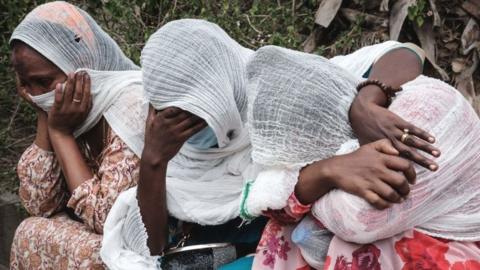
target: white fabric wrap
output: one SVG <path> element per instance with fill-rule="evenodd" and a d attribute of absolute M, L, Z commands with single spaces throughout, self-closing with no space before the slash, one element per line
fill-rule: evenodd
<path fill-rule="evenodd" d="M 365 201 L 357 197 L 338 190 L 330 192 L 315 203 L 312 212 L 333 233 L 344 240 L 359 243 L 367 243 L 390 237 L 413 227 L 431 236 L 460 241 L 480 241 L 480 123 L 477 115 L 460 93 L 450 86 L 436 79 L 421 76 L 406 84 L 393 102 L 389 109 L 407 121 L 426 130 L 435 136 L 437 140 L 435 144 L 442 152 L 442 156 L 436 159 L 440 167 L 438 171 L 432 172 L 416 165 L 417 183 L 413 185 L 406 201 L 382 211 L 376 210 Z"/>
<path fill-rule="evenodd" d="M 389 237 L 414 227 L 430 235 L 453 240 L 478 241 L 480 236 L 480 122 L 472 108 L 459 92 L 450 86 L 435 79 L 421 76 L 404 85 L 404 89 L 388 108 L 404 119 L 436 136 L 436 146 L 442 150 L 442 156 L 436 159 L 441 168 L 436 172 L 431 172 L 416 165 L 417 183 L 411 187 L 411 193 L 406 201 L 383 211 L 376 210 L 363 199 L 339 190 L 332 191 L 315 203 L 312 212 L 331 232 L 347 241 L 366 243 Z M 274 47 L 266 47 L 258 51 L 248 67 L 249 82 L 248 86 L 249 98 L 248 120 L 252 142 L 254 161 L 276 169 L 297 167 L 340 153 L 350 152 L 358 147 L 358 142 L 348 139 L 352 136 L 346 116 L 349 106 L 344 105 L 345 96 L 355 91 L 354 84 L 349 84 L 355 77 L 321 58 Z M 264 194 L 251 192 L 249 199 Z"/>
<path fill-rule="evenodd" d="M 281 157 L 281 161 L 282 165 L 276 164 L 271 164 L 268 166 L 264 166 L 252 185 L 245 204 L 247 212 L 252 216 L 256 216 L 260 215 L 262 211 L 269 209 L 281 209 L 286 206 L 287 199 L 292 193 L 297 182 L 300 168 L 308 162 L 307 160 L 296 160 L 290 164 Z M 340 55 L 328 60 L 330 62 L 346 70 L 350 81 L 360 81 L 362 77 L 380 57 L 392 50 L 400 48 L 407 48 L 413 51 L 418 55 L 420 60 L 423 61 L 423 52 L 419 48 L 415 46 L 394 41 L 388 41 L 378 44 L 364 47 L 348 55 Z M 291 69 L 284 67 L 280 67 L 286 76 L 287 80 L 291 80 L 294 84 L 298 85 L 303 78 L 308 78 L 310 84 L 312 75 L 308 72 L 308 65 L 303 64 L 304 59 L 320 59 L 313 55 L 301 54 L 290 51 L 282 50 L 283 53 L 292 54 L 292 56 L 286 57 L 282 61 L 286 61 L 295 55 L 300 62 L 295 64 L 302 67 L 293 72 L 298 77 L 290 76 Z M 265 52 L 260 50 L 255 56 L 253 61 L 265 61 L 262 67 L 257 67 L 253 64 L 249 65 L 250 75 L 254 75 L 261 68 L 263 68 L 262 76 L 266 76 L 268 73 L 265 65 L 279 65 L 275 63 L 280 56 L 275 57 L 270 60 L 265 57 L 260 59 Z M 350 152 L 354 150 L 358 147 L 358 142 L 355 140 L 345 142 L 345 144 L 340 146 L 336 154 L 340 154 Z M 257 141 L 256 145 L 260 145 L 260 149 L 256 152 L 258 163 L 267 165 L 272 162 L 267 160 L 265 161 L 260 157 L 265 151 L 268 156 L 268 150 L 262 150 L 265 146 L 262 145 L 262 137 L 252 138 Z M 261 80 L 253 78 L 249 83 L 247 93 L 252 88 L 257 88 L 257 84 Z M 269 97 L 259 102 L 270 102 L 274 98 L 278 99 L 277 95 L 273 96 L 264 95 Z M 261 84 L 277 84 L 272 80 L 262 80 Z M 252 99 L 257 95 L 254 90 L 249 96 L 249 103 L 253 102 Z M 335 100 L 330 100 L 331 104 L 337 103 L 345 107 L 344 101 L 340 102 Z M 289 149 L 294 148 L 289 145 L 289 141 L 285 138 L 285 143 Z M 332 142 L 331 137 L 320 144 Z M 267 136 L 276 136 L 281 139 L 280 134 L 271 134 Z M 312 107 L 308 107 L 308 110 L 316 109 L 317 105 Z M 345 123 L 345 112 L 342 112 L 343 118 L 343 123 Z M 331 144 L 330 153 L 336 149 Z M 307 69 L 307 74 L 299 74 Z M 280 110 L 281 106 L 276 109 L 273 105 L 273 110 Z M 346 130 L 350 130 L 349 127 L 342 127 Z M 263 130 L 264 134 L 268 134 L 268 131 Z M 258 124 L 265 125 L 266 121 Z M 318 118 L 313 121 L 319 123 Z M 329 95 L 341 95 L 333 93 Z M 313 103 L 309 99 L 307 103 Z M 283 77 L 281 81 L 286 82 Z M 335 129 L 342 128 L 335 126 Z M 293 139 L 297 142 L 297 137 Z M 271 144 L 268 140 L 266 144 Z M 275 70 L 270 73 L 278 72 Z M 258 55 L 260 58 L 256 59 Z"/>
<path fill-rule="evenodd" d="M 206 225 L 221 224 L 238 216 L 241 192 L 244 182 L 254 170 L 251 165 L 249 141 L 247 130 L 244 126 L 247 104 L 245 89 L 246 78 L 245 67 L 252 51 L 242 47 L 232 39 L 217 25 L 201 20 L 186 19 L 168 23 L 151 36 L 142 52 L 141 59 L 143 74 L 145 97 L 156 109 L 163 109 L 170 106 L 174 106 L 190 112 L 204 119 L 213 130 L 218 140 L 218 148 L 200 150 L 185 144 L 176 157 L 170 161 L 167 171 L 167 201 L 169 213 L 181 220 Z"/>
<path fill-rule="evenodd" d="M 145 124 L 148 107 L 143 98 L 142 77 L 138 67 L 124 55 L 118 46 L 96 23 L 89 15 L 80 9 L 65 2 L 52 2 L 37 7 L 19 24 L 12 35 L 11 40 L 20 40 L 36 50 L 57 66 L 65 73 L 71 73 L 82 69 L 88 72 L 91 79 L 92 109 L 84 122 L 74 131 L 74 135 L 78 136 L 87 131 L 95 125 L 103 115 L 114 132 L 133 150 L 136 155 L 140 156 L 143 148 Z M 146 243 L 147 235 L 141 219 L 135 197 L 136 188 L 121 194 L 111 210 L 104 226 L 104 237 L 101 250 L 101 257 L 110 269 L 156 269 L 156 257 L 151 257 Z M 48 111 L 53 104 L 54 95 L 52 91 L 39 96 L 33 96 L 32 100 L 44 110 Z M 134 232 L 123 233 L 123 227 L 135 228 Z"/>
<path fill-rule="evenodd" d="M 349 124 L 348 111 L 356 92 L 355 87 L 358 81 L 349 73 L 320 56 L 308 54 L 273 46 L 266 46 L 257 51 L 248 66 L 248 85 L 247 89 L 249 102 L 248 113 L 248 123 L 252 146 L 252 156 L 255 163 L 270 169 L 259 174 L 251 188 L 245 205 L 249 214 L 255 216 L 268 209 L 281 209 L 293 191 L 297 181 L 299 169 L 317 160 L 332 157 L 343 143 L 354 137 Z"/>
<path fill-rule="evenodd" d="M 240 46 L 216 25 L 200 20 L 179 20 L 167 24 L 151 36 L 142 53 L 143 76 L 145 88 L 145 95 L 150 103 L 158 110 L 170 106 L 176 106 L 200 116 L 211 126 L 219 140 L 219 147 L 201 151 L 185 145 L 174 159 L 170 161 L 167 171 L 167 205 L 170 214 L 181 220 L 203 224 L 221 224 L 238 216 L 241 192 L 245 181 L 254 177 L 256 170 L 252 165 L 248 135 L 243 123 L 246 115 L 245 68 L 248 57 L 252 52 Z M 102 258 L 109 268 L 114 270 L 147 269 L 159 268 L 157 256 L 151 256 L 147 244 L 148 236 L 141 216 L 136 197 L 136 188 L 132 188 L 120 195 L 110 212 L 105 223 L 104 236 L 101 252 Z"/>
<path fill-rule="evenodd" d="M 159 256 L 150 256 L 150 251 L 147 245 L 148 236 L 144 225 L 142 219 L 136 196 L 137 188 L 135 187 L 120 194 L 108 215 L 104 227 L 104 236 L 102 240 L 102 245 L 100 253 L 103 261 L 111 270 L 153 270 L 160 269 L 159 264 Z"/>
<path fill-rule="evenodd" d="M 37 7 L 27 15 L 23 21 L 17 26 L 12 35 L 10 41 L 19 40 L 27 44 L 60 68 L 65 74 L 85 69 L 89 73 L 91 80 L 91 90 L 93 106 L 85 121 L 73 132 L 76 138 L 90 129 L 104 116 L 111 127 L 120 138 L 139 156 L 143 148 L 144 126 L 148 107 L 144 105 L 142 89 L 141 74 L 138 66 L 125 56 L 119 47 L 85 11 L 65 2 L 52 2 Z M 44 110 L 48 111 L 53 104 L 55 94 L 51 91 L 45 94 L 37 96 L 32 96 L 32 100 Z"/>

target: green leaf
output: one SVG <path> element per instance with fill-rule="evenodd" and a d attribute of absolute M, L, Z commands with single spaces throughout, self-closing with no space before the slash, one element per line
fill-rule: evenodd
<path fill-rule="evenodd" d="M 421 27 L 424 23 L 424 18 L 423 16 L 419 16 L 416 18 L 416 22 L 419 27 Z"/>

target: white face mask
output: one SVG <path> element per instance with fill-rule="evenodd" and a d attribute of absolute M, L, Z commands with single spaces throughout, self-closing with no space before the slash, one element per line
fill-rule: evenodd
<path fill-rule="evenodd" d="M 33 96 L 29 94 L 30 99 L 31 97 L 32 102 L 36 104 L 39 107 L 46 112 L 50 112 L 49 111 L 52 107 L 54 103 L 55 97 L 55 89 L 53 89 L 46 93 L 39 95 Z M 66 84 L 62 84 L 62 92 L 65 85 Z"/>

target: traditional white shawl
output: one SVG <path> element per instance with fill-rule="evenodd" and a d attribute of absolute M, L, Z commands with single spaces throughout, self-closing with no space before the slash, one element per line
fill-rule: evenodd
<path fill-rule="evenodd" d="M 197 149 L 186 143 L 170 163 L 167 170 L 167 204 L 169 213 L 178 219 L 204 225 L 222 224 L 238 216 L 241 193 L 245 180 L 254 176 L 255 171 L 252 165 L 249 140 L 247 130 L 244 125 L 246 115 L 247 101 L 245 90 L 246 73 L 245 68 L 252 51 L 242 47 L 232 39 L 217 25 L 201 20 L 181 20 L 168 23 L 151 36 L 142 52 L 141 59 L 146 99 L 158 110 L 171 106 L 175 106 L 199 116 L 204 119 L 213 130 L 218 140 L 218 147 L 205 150 Z M 148 236 L 143 223 L 136 198 L 136 188 L 132 188 L 120 195 L 109 214 L 105 224 L 101 256 L 110 269 L 154 269 L 158 267 L 156 256 L 151 256 L 146 244 Z"/>
<path fill-rule="evenodd" d="M 167 172 L 167 202 L 170 213 L 181 220 L 210 225 L 221 224 L 238 216 L 241 190 L 245 180 L 252 173 L 248 133 L 244 125 L 247 101 L 245 90 L 246 75 L 245 70 L 246 63 L 253 52 L 241 46 L 231 38 L 217 25 L 205 21 L 188 19 L 168 23 L 151 36 L 142 52 L 141 61 L 146 99 L 157 109 L 161 110 L 167 107 L 174 106 L 190 112 L 204 119 L 213 130 L 218 140 L 218 147 L 205 150 L 197 149 L 186 143 L 175 158 L 170 161 Z"/>
<path fill-rule="evenodd" d="M 79 136 L 93 127 L 103 115 L 115 133 L 139 156 L 143 148 L 144 127 L 146 118 L 147 106 L 143 104 L 143 97 L 141 79 L 141 73 L 138 66 L 125 56 L 117 44 L 87 13 L 73 5 L 59 1 L 41 5 L 32 10 L 16 28 L 11 37 L 10 41 L 19 40 L 30 46 L 57 66 L 66 74 L 84 69 L 90 74 L 92 85 L 91 89 L 93 104 L 92 109 L 86 119 L 74 132 L 74 136 Z M 50 91 L 42 95 L 32 97 L 32 101 L 46 111 L 50 110 L 54 100 L 54 92 Z"/>
<path fill-rule="evenodd" d="M 238 216 L 241 190 L 245 181 L 254 177 L 256 170 L 251 168 L 250 146 L 244 137 L 246 112 L 245 65 L 252 52 L 242 47 L 232 40 L 216 25 L 200 20 L 180 20 L 168 24 L 152 36 L 142 53 L 142 63 L 145 85 L 145 95 L 158 110 L 170 106 L 177 106 L 198 115 L 206 120 L 219 139 L 219 148 L 206 151 L 200 151 L 185 145 L 178 156 L 172 161 L 173 165 L 168 168 L 167 188 L 167 200 L 169 212 L 181 219 L 206 224 L 216 224 Z M 105 224 L 101 256 L 110 269 L 157 269 L 158 257 L 151 255 L 146 243 L 148 237 L 141 216 L 136 198 L 136 187 L 121 194 L 110 212 Z M 365 48 L 360 58 L 357 53 L 352 57 L 336 57 L 348 67 L 357 61 L 365 61 L 366 70 L 375 60 L 392 48 L 404 46 L 397 42 L 388 42 Z"/>
<path fill-rule="evenodd" d="M 442 156 L 436 159 L 441 168 L 434 173 L 416 165 L 417 183 L 411 187 L 411 192 L 406 201 L 383 211 L 376 210 L 363 199 L 336 189 L 323 197 L 313 206 L 312 213 L 336 236 L 350 242 L 367 243 L 389 237 L 414 227 L 432 236 L 461 241 L 480 241 L 480 121 L 470 105 L 459 92 L 450 86 L 436 79 L 421 76 L 403 86 L 403 90 L 388 108 L 404 119 L 436 136 L 436 146 L 442 150 Z M 292 170 L 297 172 L 303 165 L 358 148 L 358 141 L 349 139 L 352 135 L 347 115 L 349 107 L 354 95 L 356 82 L 360 79 L 323 58 L 272 46 L 259 49 L 248 66 L 249 82 L 249 102 L 248 119 L 252 141 L 254 161 L 274 170 Z M 277 209 L 271 194 L 271 186 L 282 186 L 290 190 L 284 194 L 291 194 L 297 178 L 277 178 L 272 174 L 262 177 L 262 173 L 253 184 L 246 204 L 253 213 L 270 208 Z"/>

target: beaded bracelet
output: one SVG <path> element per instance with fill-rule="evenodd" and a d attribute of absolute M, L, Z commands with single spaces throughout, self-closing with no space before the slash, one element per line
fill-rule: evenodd
<path fill-rule="evenodd" d="M 402 91 L 402 87 L 396 88 L 391 87 L 376 79 L 369 79 L 362 82 L 357 85 L 357 92 L 358 92 L 364 87 L 368 85 L 375 85 L 377 86 L 383 91 L 387 98 L 388 103 L 387 105 L 391 103 L 393 98 L 395 97 L 396 93 Z"/>

